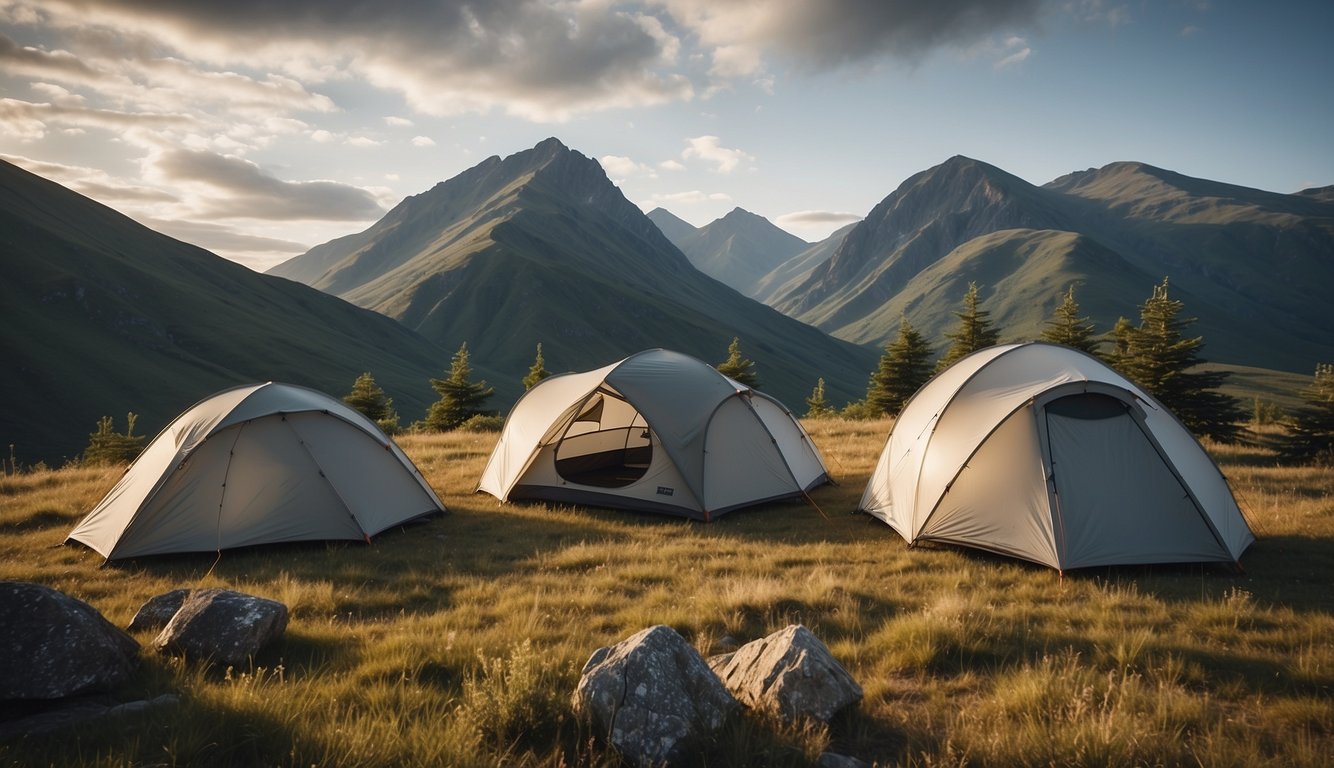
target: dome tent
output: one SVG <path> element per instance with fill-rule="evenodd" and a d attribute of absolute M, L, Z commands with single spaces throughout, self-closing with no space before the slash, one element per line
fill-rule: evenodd
<path fill-rule="evenodd" d="M 829 479 L 818 451 L 793 415 L 778 401 L 724 376 L 703 362 L 679 353 L 657 349 L 641 352 L 597 370 L 548 377 L 530 390 L 514 405 L 477 488 L 502 500 L 539 499 L 674 514 L 706 521 L 739 507 L 800 495 Z"/>
<path fill-rule="evenodd" d="M 1097 359 L 1073 349 L 1043 342 L 990 347 L 969 355 L 932 379 L 908 402 L 894 424 L 859 506 L 892 527 L 909 542 L 934 541 L 978 548 L 1041 563 L 1060 570 L 1116 564 L 1218 562 L 1235 564 L 1254 538 L 1220 470 L 1186 428 L 1156 400 Z"/>
<path fill-rule="evenodd" d="M 78 524 L 65 541 L 79 541 L 110 559 L 169 553 L 206 552 L 259 544 L 314 540 L 367 540 L 384 529 L 445 508 L 410 460 L 373 422 L 337 399 L 305 387 L 273 382 L 238 386 L 215 394 L 186 410 L 154 438 L 101 502 Z"/>

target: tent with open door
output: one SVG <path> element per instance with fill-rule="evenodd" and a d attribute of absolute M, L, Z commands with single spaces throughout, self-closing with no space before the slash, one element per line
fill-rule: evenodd
<path fill-rule="evenodd" d="M 995 346 L 973 353 L 933 378 L 905 406 L 894 425 L 859 506 L 891 526 L 910 543 L 930 541 L 980 548 L 1062 569 L 1119 564 L 1215 562 L 1235 564 L 1254 538 L 1219 468 L 1184 426 L 1156 400 L 1094 357 L 1070 348 L 1042 343 Z"/>
<path fill-rule="evenodd" d="M 445 508 L 408 457 L 373 422 L 338 400 L 306 387 L 271 382 L 233 387 L 189 407 L 154 439 L 101 502 L 74 528 L 67 540 L 79 541 L 110 559 L 179 552 L 208 552 L 249 545 L 312 540 L 366 540 L 387 528 Z"/>
<path fill-rule="evenodd" d="M 821 456 L 800 424 L 780 402 L 724 376 L 708 365 L 684 354 L 659 349 L 642 352 L 597 370 L 549 377 L 532 388 L 514 405 L 477 488 L 502 500 L 539 499 L 666 513 L 707 520 L 739 507 L 800 495 L 829 479 Z"/>

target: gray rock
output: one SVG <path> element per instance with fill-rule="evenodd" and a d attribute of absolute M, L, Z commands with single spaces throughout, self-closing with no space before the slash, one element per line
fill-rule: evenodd
<path fill-rule="evenodd" d="M 739 701 L 752 708 L 772 713 L 787 721 L 814 720 L 825 722 L 842 709 L 861 700 L 863 692 L 860 686 L 833 656 L 823 642 L 802 625 L 791 625 L 784 629 L 745 645 L 733 653 L 710 659 L 709 664 Z"/>
<path fill-rule="evenodd" d="M 191 592 L 153 642 L 160 652 L 202 661 L 210 661 L 220 666 L 242 666 L 262 648 L 282 637 L 287 626 L 288 609 L 279 602 L 222 589 L 199 589 Z"/>
<path fill-rule="evenodd" d="M 177 589 L 164 594 L 156 596 L 143 604 L 132 619 L 127 629 L 131 632 L 142 631 L 159 631 L 168 624 L 170 620 L 179 610 L 185 599 L 190 593 L 191 589 Z"/>
<path fill-rule="evenodd" d="M 109 622 L 90 605 L 45 586 L 23 582 L 0 582 L 0 700 L 40 700 L 61 698 L 92 691 L 109 689 L 126 682 L 139 663 L 139 644 Z"/>
<path fill-rule="evenodd" d="M 117 705 L 112 705 L 90 700 L 74 700 L 43 712 L 13 720 L 0 721 L 0 741 L 43 735 L 63 730 L 77 730 L 97 723 L 105 718 L 127 718 L 141 715 L 155 709 L 178 706 L 181 698 L 174 694 L 163 694 L 151 700 L 139 700 Z"/>
<path fill-rule="evenodd" d="M 639 766 L 677 765 L 689 760 L 692 748 L 702 740 L 719 732 L 739 706 L 693 647 L 672 628 L 659 625 L 644 630 L 615 645 L 597 649 L 587 662 L 571 701 L 575 714 L 591 724 L 629 763 Z"/>
<path fill-rule="evenodd" d="M 869 764 L 857 758 L 843 755 L 831 752 L 822 752 L 819 757 L 817 762 L 818 768 L 869 768 Z"/>

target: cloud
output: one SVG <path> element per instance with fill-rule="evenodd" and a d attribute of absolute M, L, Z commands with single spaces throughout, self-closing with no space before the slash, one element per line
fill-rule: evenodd
<path fill-rule="evenodd" d="M 650 199 L 655 203 L 660 205 L 671 204 L 682 204 L 689 205 L 718 202 L 729 202 L 733 199 L 725 193 L 707 193 L 697 190 L 692 190 L 683 192 L 654 195 Z"/>
<path fill-rule="evenodd" d="M 410 127 L 414 125 L 413 121 L 406 118 L 395 116 L 387 116 L 383 118 L 386 124 L 392 127 Z"/>
<path fill-rule="evenodd" d="M 744 162 L 749 163 L 754 161 L 753 157 L 741 150 L 722 147 L 718 136 L 706 135 L 687 139 L 688 147 L 682 152 L 682 157 L 686 159 L 697 158 L 713 164 L 714 170 L 720 173 L 727 174 L 733 171 Z"/>
<path fill-rule="evenodd" d="M 418 135 L 414 137 L 411 142 L 413 146 L 420 147 L 432 147 L 436 145 L 436 142 L 430 137 Z"/>
<path fill-rule="evenodd" d="M 1004 69 L 1012 66 L 1024 61 L 1030 57 L 1033 50 L 1029 47 L 1024 47 L 1016 51 L 1005 56 L 998 60 L 993 64 L 993 68 L 997 70 Z"/>
<path fill-rule="evenodd" d="M 775 219 L 775 224 L 781 227 L 792 226 L 815 225 L 833 224 L 840 225 L 862 220 L 863 216 L 848 212 L 807 210 L 793 212 L 781 215 Z"/>
<path fill-rule="evenodd" d="M 53 182 L 57 183 L 85 196 L 114 207 L 150 204 L 173 204 L 179 202 L 179 198 L 174 194 L 158 189 L 115 178 L 104 171 L 91 167 L 38 160 L 26 157 L 0 154 L 0 158 Z"/>
<path fill-rule="evenodd" d="M 620 181 L 634 176 L 649 175 L 654 175 L 653 169 L 645 165 L 638 163 L 627 157 L 611 155 L 605 155 L 598 160 L 600 164 L 611 179 Z"/>
<path fill-rule="evenodd" d="M 686 170 L 686 166 L 678 161 L 669 159 L 661 162 L 658 164 L 658 168 L 665 171 L 678 172 Z"/>
<path fill-rule="evenodd" d="M 330 181 L 286 182 L 266 173 L 253 162 L 204 151 L 178 149 L 163 152 L 154 160 L 153 169 L 164 181 L 203 189 L 200 197 L 201 215 L 222 218 L 243 218 L 281 220 L 359 221 L 375 218 L 383 213 L 383 208 L 371 193 L 358 187 Z"/>
<path fill-rule="evenodd" d="M 917 2 L 913 0 L 773 0 L 764 3 L 729 0 L 655 0 L 711 50 L 714 74 L 733 76 L 757 74 L 767 57 L 785 60 L 804 70 L 822 71 L 889 58 L 916 63 L 932 50 L 943 47 L 966 48 L 998 31 L 1035 24 L 1045 0 L 943 0 L 939 2 Z"/>
<path fill-rule="evenodd" d="M 680 41 L 656 18 L 640 9 L 596 0 L 552 3 L 546 0 L 440 1 L 393 0 L 372 4 L 356 0 L 238 0 L 180 3 L 110 0 L 16 0 L 50 25 L 110 39 L 116 32 L 145 46 L 154 43 L 213 66 L 273 71 L 309 83 L 356 77 L 401 95 L 419 112 L 436 115 L 498 110 L 535 120 L 558 121 L 588 110 L 649 105 L 692 98 L 692 88 L 686 76 L 669 70 L 680 49 Z"/>

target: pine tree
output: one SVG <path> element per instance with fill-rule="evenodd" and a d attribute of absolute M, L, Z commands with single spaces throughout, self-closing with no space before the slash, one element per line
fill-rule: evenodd
<path fill-rule="evenodd" d="M 734 337 L 728 348 L 728 359 L 715 367 L 718 372 L 750 388 L 758 388 L 759 384 L 758 376 L 753 369 L 754 365 L 753 361 L 743 358 L 740 349 L 738 337 Z"/>
<path fill-rule="evenodd" d="M 127 431 L 123 434 L 115 433 L 113 418 L 106 415 L 99 420 L 97 431 L 89 435 L 89 443 L 83 454 L 84 462 L 91 465 L 117 464 L 129 462 L 136 458 L 142 449 L 146 436 L 133 434 L 138 415 L 130 411 L 127 415 Z"/>
<path fill-rule="evenodd" d="M 1152 296 L 1141 305 L 1141 320 L 1138 326 L 1119 323 L 1114 332 L 1113 364 L 1122 374 L 1154 396 L 1196 434 L 1227 442 L 1236 441 L 1244 414 L 1234 399 L 1216 390 L 1228 377 L 1227 372 L 1191 370 L 1205 362 L 1200 355 L 1203 345 L 1203 337 L 1186 338 L 1183 332 L 1196 318 L 1179 318 L 1184 303 L 1169 296 L 1169 285 L 1166 277 L 1162 283 L 1154 287 Z"/>
<path fill-rule="evenodd" d="M 924 338 L 907 320 L 905 316 L 901 316 L 899 333 L 895 340 L 886 344 L 877 369 L 871 376 L 866 398 L 866 404 L 878 414 L 897 415 L 908 400 L 930 379 L 932 372 L 930 364 L 931 350 Z"/>
<path fill-rule="evenodd" d="M 1108 340 L 1112 345 L 1112 351 L 1101 355 L 1110 366 L 1118 370 L 1124 370 L 1131 356 L 1131 349 L 1135 328 L 1130 320 L 1123 316 L 1118 318 L 1112 330 L 1108 332 Z"/>
<path fill-rule="evenodd" d="M 1280 455 L 1286 461 L 1329 465 L 1334 464 L 1334 364 L 1317 365 L 1313 381 L 1302 392 L 1303 404 L 1285 422 L 1288 430 L 1278 446 Z"/>
<path fill-rule="evenodd" d="M 1079 315 L 1079 307 L 1074 297 L 1074 285 L 1070 284 L 1061 303 L 1054 309 L 1052 318 L 1044 323 L 1045 327 L 1041 335 L 1041 340 L 1074 348 L 1094 355 L 1098 355 L 1098 348 L 1102 342 L 1094 337 L 1094 326 L 1089 317 Z"/>
<path fill-rule="evenodd" d="M 441 398 L 429 407 L 424 424 L 425 429 L 432 431 L 446 431 L 454 429 L 475 415 L 494 415 L 494 411 L 483 410 L 483 403 L 495 392 L 485 381 L 473 382 L 466 341 L 461 346 L 452 359 L 450 375 L 447 379 L 431 379 L 430 384 Z"/>
<path fill-rule="evenodd" d="M 526 391 L 530 389 L 538 383 L 551 375 L 544 365 L 544 359 L 542 353 L 542 345 L 539 341 L 536 348 L 536 356 L 534 361 L 527 374 L 522 381 Z"/>
<path fill-rule="evenodd" d="M 823 378 L 819 378 L 810 396 L 805 399 L 808 409 L 804 418 L 820 418 L 834 415 L 834 409 L 828 405 L 825 396 L 825 382 Z"/>
<path fill-rule="evenodd" d="M 380 429 L 388 434 L 394 434 L 399 429 L 399 417 L 393 407 L 393 399 L 387 397 L 383 389 L 378 386 L 370 372 L 363 372 L 354 382 L 352 390 L 342 398 L 345 403 L 375 422 Z"/>
<path fill-rule="evenodd" d="M 996 344 L 1000 333 L 991 326 L 988 311 L 979 309 L 979 290 L 975 282 L 970 282 L 968 290 L 964 298 L 964 310 L 953 312 L 960 321 L 956 330 L 945 335 L 952 341 L 945 355 L 936 366 L 938 371 L 944 370 L 972 352 Z"/>

